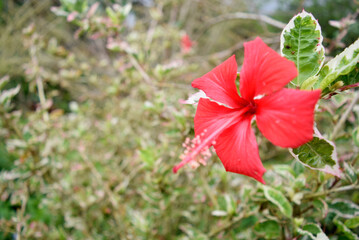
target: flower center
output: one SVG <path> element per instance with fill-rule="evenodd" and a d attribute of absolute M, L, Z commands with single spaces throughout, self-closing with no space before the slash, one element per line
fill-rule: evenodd
<path fill-rule="evenodd" d="M 257 106 L 254 100 L 249 100 L 251 101 L 248 101 L 247 107 L 249 108 L 246 112 L 246 114 L 254 115 L 256 113 L 257 107 Z"/>

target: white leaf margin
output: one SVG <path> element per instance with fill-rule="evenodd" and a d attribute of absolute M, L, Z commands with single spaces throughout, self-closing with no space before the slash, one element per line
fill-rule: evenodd
<path fill-rule="evenodd" d="M 0 79 L 0 89 L 1 89 L 9 82 L 10 78 L 8 75 L 5 76 Z"/>
<path fill-rule="evenodd" d="M 330 203 L 333 204 L 337 204 L 335 203 L 341 202 L 346 204 L 350 206 L 354 210 L 351 215 L 343 213 L 338 210 L 329 207 L 329 212 L 333 212 L 337 214 L 337 215 L 341 217 L 350 219 L 350 218 L 354 217 L 359 216 L 359 206 L 352 202 L 345 199 L 335 199 L 335 200 Z"/>
<path fill-rule="evenodd" d="M 332 158 L 336 163 L 334 166 L 329 166 L 327 165 L 323 168 L 315 168 L 310 166 L 306 164 L 301 161 L 300 160 L 296 154 L 294 154 L 293 149 L 289 147 L 289 151 L 294 158 L 303 165 L 309 168 L 314 170 L 318 170 L 335 176 L 343 179 L 344 175 L 341 169 L 340 170 L 339 162 L 336 149 L 335 143 L 324 138 L 318 130 L 319 129 L 315 128 L 314 129 L 315 134 L 313 136 L 324 140 L 328 143 L 333 146 L 333 152 L 331 156 Z"/>
<path fill-rule="evenodd" d="M 284 40 L 284 35 L 287 31 L 288 32 L 295 27 L 294 20 L 298 17 L 305 18 L 303 17 L 310 16 L 312 20 L 316 22 L 316 29 L 314 30 L 318 30 L 320 33 L 320 37 L 319 42 L 316 48 L 316 52 L 318 53 L 322 51 L 324 52 L 323 39 L 321 28 L 317 19 L 316 20 L 312 14 L 307 12 L 303 9 L 302 12 L 294 16 L 289 22 L 283 30 L 280 37 L 280 50 L 281 56 L 284 56 L 283 51 L 285 39 Z M 322 60 L 317 72 L 313 73 L 313 77 L 315 75 L 319 72 L 323 65 L 325 61 L 325 54 L 324 54 L 323 55 L 323 60 Z"/>
<path fill-rule="evenodd" d="M 324 78 L 320 83 L 320 89 L 324 89 L 332 82 L 341 75 L 341 73 L 346 71 L 346 69 L 350 69 L 355 67 L 359 60 L 359 53 L 355 58 L 354 56 L 354 52 L 359 50 L 359 37 L 355 42 L 348 47 L 342 52 L 326 64 L 325 67 L 327 66 L 329 69 L 329 71 Z M 349 64 L 344 65 L 342 68 L 338 68 L 339 65 L 341 61 L 344 57 L 351 60 Z M 333 79 L 329 82 L 328 83 L 328 78 L 329 78 Z"/>
<path fill-rule="evenodd" d="M 319 233 L 318 233 L 316 237 L 310 232 L 302 229 L 300 228 L 297 229 L 297 231 L 299 234 L 308 236 L 313 240 L 329 240 L 329 239 L 319 226 L 316 224 L 308 224 L 316 227 L 317 227 L 317 229 L 321 232 Z"/>
<path fill-rule="evenodd" d="M 268 200 L 277 206 L 282 213 L 287 217 L 290 218 L 291 216 L 286 213 L 286 210 L 284 206 L 274 198 L 270 195 L 269 191 L 271 191 L 283 197 L 284 202 L 289 205 L 290 214 L 294 213 L 293 212 L 293 209 L 289 201 L 283 194 L 283 193 L 276 189 L 268 186 L 263 185 L 262 187 L 263 191 L 264 194 L 267 200 Z"/>
<path fill-rule="evenodd" d="M 5 104 L 10 100 L 19 92 L 21 87 L 19 86 L 21 85 L 18 85 L 14 88 L 13 88 L 0 92 L 0 102 L 1 104 Z"/>

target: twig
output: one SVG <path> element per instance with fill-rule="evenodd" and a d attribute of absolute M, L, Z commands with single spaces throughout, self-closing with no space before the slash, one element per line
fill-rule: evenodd
<path fill-rule="evenodd" d="M 200 175 L 204 188 L 204 189 L 211 201 L 214 206 L 218 207 L 218 203 L 215 196 L 213 194 L 211 190 L 205 177 L 204 176 L 202 171 L 200 171 Z"/>
<path fill-rule="evenodd" d="M 144 70 L 142 67 L 131 53 L 128 53 L 129 58 L 132 64 L 141 75 L 145 81 L 147 83 L 152 86 L 154 86 L 153 83 L 152 79 L 150 77 Z"/>
<path fill-rule="evenodd" d="M 324 191 L 323 192 L 319 192 L 310 194 L 307 194 L 303 196 L 303 199 L 309 199 L 317 197 L 323 196 L 334 193 L 348 191 L 355 190 L 359 189 L 359 185 L 349 185 L 347 186 L 341 187 Z"/>
<path fill-rule="evenodd" d="M 25 221 L 24 219 L 25 211 L 28 199 L 27 189 L 26 192 L 27 193 L 22 196 L 22 201 L 21 208 L 18 214 L 18 219 L 17 217 L 18 222 L 16 226 L 16 240 L 21 240 L 21 234 L 22 226 Z"/>
<path fill-rule="evenodd" d="M 335 91 L 328 94 L 328 93 L 326 93 L 321 97 L 324 99 L 329 99 L 333 96 L 339 94 L 337 93 L 342 92 L 349 89 L 359 87 L 359 83 L 354 83 L 356 84 L 347 85 L 337 89 Z M 327 94 L 329 95 L 327 97 L 323 98 L 326 94 Z"/>
<path fill-rule="evenodd" d="M 230 228 L 234 225 L 241 221 L 245 216 L 244 212 L 242 212 L 242 214 L 232 219 L 232 221 L 228 222 L 222 226 L 218 228 L 217 228 L 210 232 L 208 236 L 211 238 L 216 236 L 221 232 Z"/>
<path fill-rule="evenodd" d="M 336 125 L 334 129 L 330 139 L 333 140 L 339 131 L 340 130 L 347 119 L 350 113 L 354 107 L 359 98 L 359 92 L 356 92 L 354 96 L 354 98 L 351 103 L 342 116 Z"/>
<path fill-rule="evenodd" d="M 257 20 L 262 21 L 268 24 L 278 28 L 283 29 L 286 25 L 285 23 L 278 21 L 265 15 L 260 14 L 248 13 L 240 12 L 236 12 L 238 13 L 233 13 L 229 14 L 221 15 L 213 19 L 209 22 L 209 25 L 212 25 L 217 24 L 224 21 L 240 19 L 244 19 Z"/>
<path fill-rule="evenodd" d="M 34 46 L 33 45 L 30 49 L 30 53 L 33 66 L 33 68 L 37 69 L 36 74 L 36 85 L 40 102 L 41 109 L 44 111 L 43 115 L 45 122 L 49 121 L 49 117 L 48 113 L 46 109 L 46 100 L 44 88 L 42 79 L 39 71 L 40 71 L 39 63 L 36 54 L 37 56 L 37 48 Z"/>
<path fill-rule="evenodd" d="M 113 193 L 109 187 L 103 180 L 101 175 L 97 170 L 95 166 L 92 161 L 90 161 L 86 155 L 83 152 L 79 151 L 80 154 L 82 158 L 86 164 L 90 169 L 92 173 L 100 186 L 103 186 L 105 192 L 109 198 L 109 200 L 114 208 L 117 209 L 118 205 L 118 203 L 115 198 Z"/>
<path fill-rule="evenodd" d="M 210 57 L 217 58 L 226 58 L 231 54 L 237 50 L 241 49 L 245 45 L 243 45 L 247 40 L 243 40 L 245 41 L 241 41 L 236 44 L 228 49 L 218 52 L 215 53 L 210 55 Z M 276 35 L 276 37 L 270 38 L 263 38 L 262 40 L 267 44 L 278 43 L 279 41 L 279 39 Z M 254 38 L 253 39 L 254 41 Z"/>

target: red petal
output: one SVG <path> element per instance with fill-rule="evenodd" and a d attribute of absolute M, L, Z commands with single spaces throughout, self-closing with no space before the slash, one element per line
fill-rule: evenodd
<path fill-rule="evenodd" d="M 195 133 L 196 137 L 200 135 L 200 140 L 197 146 L 193 146 L 193 149 L 190 149 L 188 153 L 178 165 L 174 167 L 173 171 L 177 172 L 179 168 L 180 168 L 191 161 L 196 159 L 197 155 L 200 155 L 202 150 L 212 145 L 214 140 L 227 128 L 236 123 L 240 117 L 241 114 L 247 110 L 247 108 L 241 109 L 231 109 L 220 105 L 207 99 L 201 98 L 199 101 L 196 113 L 194 120 L 195 129 Z"/>
<path fill-rule="evenodd" d="M 305 91 L 290 89 L 283 89 L 275 93 L 264 97 L 262 99 L 256 100 L 257 105 L 256 118 L 258 127 L 265 137 L 270 140 L 274 144 L 283 147 L 288 147 L 295 148 L 311 140 L 313 135 L 314 111 L 315 106 L 320 96 L 321 90 L 311 91 Z"/>
<path fill-rule="evenodd" d="M 196 136 L 204 132 L 205 131 L 209 134 L 217 129 L 221 128 L 228 119 L 233 119 L 234 122 L 230 123 L 232 124 L 236 122 L 235 119 L 238 119 L 242 112 L 237 109 L 233 109 L 222 106 L 216 103 L 209 100 L 210 99 L 200 98 L 199 102 L 194 120 L 194 124 L 195 132 Z"/>
<path fill-rule="evenodd" d="M 200 78 L 196 79 L 192 82 L 192 86 L 199 89 L 203 90 L 209 98 L 233 108 L 240 107 L 243 105 L 243 100 L 238 94 L 235 82 L 237 75 L 237 64 L 234 55 L 228 59 Z"/>
<path fill-rule="evenodd" d="M 242 174 L 249 176 L 255 179 L 264 184 L 265 183 L 262 177 L 266 170 L 263 166 L 259 156 L 258 149 L 255 136 L 251 128 L 251 117 L 246 117 L 241 119 L 238 123 L 228 128 L 218 137 L 214 146 L 217 154 L 225 167 L 226 171 Z"/>
<path fill-rule="evenodd" d="M 298 75 L 297 70 L 294 63 L 281 56 L 265 44 L 259 37 L 254 40 L 244 44 L 244 61 L 240 76 L 240 91 L 243 98 L 250 100 L 259 95 L 269 94 L 282 88 Z"/>

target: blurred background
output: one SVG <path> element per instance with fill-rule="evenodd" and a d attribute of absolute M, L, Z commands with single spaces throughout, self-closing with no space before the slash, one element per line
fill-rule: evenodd
<path fill-rule="evenodd" d="M 271 47 L 278 51 L 281 31 L 291 18 L 304 9 L 316 16 L 322 28 L 327 56 L 334 56 L 359 37 L 358 0 L 161 0 L 0 0 L 0 74 L 2 91 L 11 90 L 0 106 L 0 239 L 232 239 L 293 239 L 295 222 L 306 214 L 316 215 L 308 209 L 310 202 L 298 203 L 292 219 L 283 218 L 266 202 L 259 184 L 247 177 L 225 172 L 218 158 L 213 156 L 206 167 L 202 166 L 194 171 L 187 167 L 173 175 L 172 168 L 179 160 L 185 138 L 193 136 L 194 105 L 184 105 L 179 102 L 197 91 L 190 86 L 191 81 L 202 75 L 234 53 L 240 66 L 243 56 L 243 43 L 259 36 Z M 319 188 L 325 182 L 332 185 L 334 180 L 296 164 L 286 149 L 277 148 L 257 134 L 261 158 L 268 171 L 265 176 L 266 182 L 274 186 L 282 186 L 286 194 Z M 276 167 L 295 172 L 295 179 L 278 173 Z M 332 115 L 321 118 L 329 129 L 331 125 Z M 352 151 L 353 146 L 345 142 L 342 152 Z M 334 234 L 336 230 L 327 220 L 327 232 Z M 359 196 L 354 193 L 348 197 L 358 202 Z M 341 109 L 333 114 L 338 116 L 345 110 Z M 320 221 L 326 221 L 322 215 Z"/>

